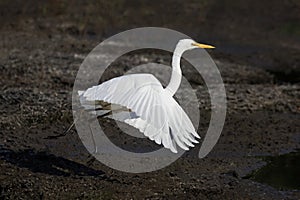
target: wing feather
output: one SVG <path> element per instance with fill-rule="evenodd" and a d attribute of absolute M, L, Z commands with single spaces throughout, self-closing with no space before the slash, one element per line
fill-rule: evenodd
<path fill-rule="evenodd" d="M 84 92 L 79 93 L 88 101 L 100 100 L 115 104 L 119 104 L 132 110 L 137 114 L 138 118 L 128 119 L 124 120 L 124 122 L 136 128 L 151 140 L 155 141 L 158 144 L 163 144 L 164 147 L 169 149 L 173 152 L 177 152 L 176 144 L 181 148 L 185 150 L 190 149 L 187 147 L 194 147 L 193 143 L 199 143 L 195 138 L 200 138 L 188 116 L 172 96 L 165 91 L 159 81 L 152 74 L 133 74 L 115 78 L 105 82 L 97 86 L 93 86 Z"/>

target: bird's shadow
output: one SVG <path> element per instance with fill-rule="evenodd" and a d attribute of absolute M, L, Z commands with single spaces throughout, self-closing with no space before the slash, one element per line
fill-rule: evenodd
<path fill-rule="evenodd" d="M 3 147 L 0 151 L 0 158 L 5 161 L 12 164 L 22 168 L 26 168 L 33 172 L 45 173 L 46 174 L 60 176 L 69 176 L 73 175 L 88 176 L 104 176 L 104 172 L 100 170 L 96 170 L 79 163 L 60 157 L 50 154 L 46 152 L 37 152 L 32 149 L 30 149 L 19 151 L 15 151 L 8 149 L 3 149 Z"/>

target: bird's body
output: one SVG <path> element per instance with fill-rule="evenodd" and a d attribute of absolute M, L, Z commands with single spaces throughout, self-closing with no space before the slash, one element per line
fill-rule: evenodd
<path fill-rule="evenodd" d="M 195 130 L 193 125 L 186 113 L 176 101 L 173 96 L 179 87 L 181 80 L 180 58 L 184 51 L 195 48 L 200 45 L 189 39 L 179 41 L 174 52 L 172 63 L 173 70 L 169 85 L 165 89 L 161 84 L 152 74 L 134 74 L 117 77 L 107 81 L 97 86 L 93 86 L 85 91 L 78 93 L 87 101 L 95 101 L 99 100 L 113 104 L 117 104 L 125 107 L 136 113 L 136 117 L 124 120 L 124 122 L 136 128 L 145 135 L 145 136 L 159 144 L 163 144 L 164 147 L 170 149 L 172 152 L 177 153 L 176 143 L 181 148 L 188 151 L 188 147 L 194 147 L 193 143 L 199 143 L 195 138 L 200 138 Z M 204 47 L 211 48 L 211 46 L 203 45 L 202 48 Z"/>

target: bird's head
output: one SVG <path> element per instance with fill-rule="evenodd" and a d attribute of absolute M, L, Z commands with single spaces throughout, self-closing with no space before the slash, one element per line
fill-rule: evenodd
<path fill-rule="evenodd" d="M 198 43 L 191 39 L 181 39 L 183 40 L 179 40 L 179 42 L 177 44 L 176 48 L 177 48 L 183 51 L 191 50 L 197 48 L 205 48 L 209 49 L 214 48 L 216 47 L 210 45 L 204 44 L 202 44 Z"/>

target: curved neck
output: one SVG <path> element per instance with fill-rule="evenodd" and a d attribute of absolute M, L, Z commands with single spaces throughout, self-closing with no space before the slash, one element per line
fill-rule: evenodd
<path fill-rule="evenodd" d="M 180 50 L 177 48 L 176 48 L 173 54 L 172 61 L 172 72 L 170 81 L 167 87 L 166 88 L 167 92 L 168 90 L 172 96 L 175 94 L 178 89 L 180 85 L 182 76 L 182 72 L 180 67 L 180 63 L 181 57 L 184 51 Z"/>

